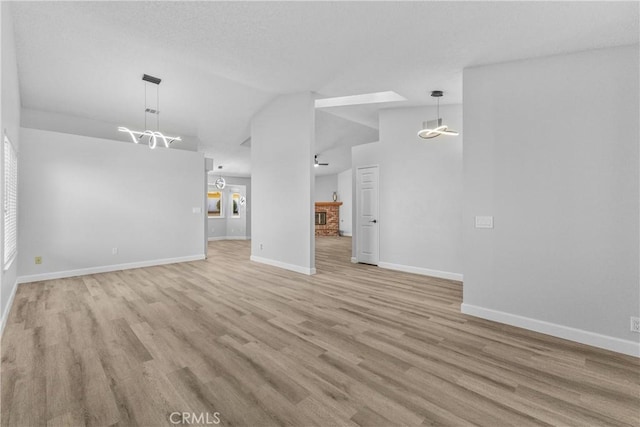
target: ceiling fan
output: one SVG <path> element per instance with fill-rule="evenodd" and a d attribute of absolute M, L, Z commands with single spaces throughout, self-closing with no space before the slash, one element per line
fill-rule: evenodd
<path fill-rule="evenodd" d="M 328 166 L 330 164 L 328 163 L 320 163 L 317 157 L 318 157 L 317 153 L 314 157 L 314 167 L 324 166 Z"/>

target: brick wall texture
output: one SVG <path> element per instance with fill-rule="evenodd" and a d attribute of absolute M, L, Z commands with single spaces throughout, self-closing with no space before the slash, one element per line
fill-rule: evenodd
<path fill-rule="evenodd" d="M 343 203 L 339 202 L 317 202 L 315 208 L 315 212 L 326 212 L 326 225 L 315 225 L 315 236 L 339 236 L 339 206 Z"/>

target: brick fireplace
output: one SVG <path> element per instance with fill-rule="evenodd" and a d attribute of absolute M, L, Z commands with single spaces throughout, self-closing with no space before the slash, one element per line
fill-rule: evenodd
<path fill-rule="evenodd" d="M 315 236 L 339 236 L 339 208 L 342 204 L 342 202 L 315 202 Z"/>

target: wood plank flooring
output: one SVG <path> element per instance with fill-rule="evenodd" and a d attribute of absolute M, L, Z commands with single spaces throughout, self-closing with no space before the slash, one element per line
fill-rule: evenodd
<path fill-rule="evenodd" d="M 317 276 L 309 277 L 248 261 L 249 241 L 211 241 L 209 260 L 20 285 L 2 341 L 1 426 L 155 426 L 172 425 L 168 417 L 174 412 L 202 414 L 218 412 L 222 426 L 358 426 L 485 425 L 640 426 L 640 364 L 636 359 L 460 314 L 462 283 L 350 264 L 350 238 L 318 238 L 317 243 Z"/>

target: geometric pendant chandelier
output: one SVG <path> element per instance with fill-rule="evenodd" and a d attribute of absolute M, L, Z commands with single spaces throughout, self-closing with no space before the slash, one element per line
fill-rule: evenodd
<path fill-rule="evenodd" d="M 215 181 L 214 184 L 217 189 L 221 190 L 225 188 L 226 184 L 226 182 L 224 178 L 223 178 L 221 174 Z M 221 171 L 223 167 L 222 165 L 219 165 L 218 168 L 219 171 Z"/>
<path fill-rule="evenodd" d="M 137 144 L 141 142 L 147 143 L 150 149 L 155 149 L 160 141 L 162 142 L 167 149 L 173 141 L 181 141 L 181 137 L 173 137 L 162 134 L 159 130 L 159 85 L 162 79 L 145 74 L 144 73 L 142 80 L 145 81 L 145 131 L 137 131 L 131 130 L 125 127 L 118 127 L 119 131 L 127 133 L 130 135 L 133 143 Z M 147 83 L 156 84 L 156 104 L 155 108 L 149 108 L 147 105 Z M 156 116 L 156 130 L 150 130 L 147 126 L 147 114 L 152 114 Z"/>
<path fill-rule="evenodd" d="M 447 126 L 442 124 L 442 119 L 439 114 L 439 100 L 443 95 L 442 91 L 437 90 L 431 92 L 431 96 L 437 98 L 437 114 L 435 120 L 428 121 L 424 121 L 422 129 L 417 133 L 417 136 L 423 139 L 431 139 L 437 137 L 441 135 L 450 135 L 454 136 L 459 134 L 458 132 L 448 128 Z"/>

